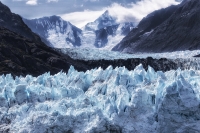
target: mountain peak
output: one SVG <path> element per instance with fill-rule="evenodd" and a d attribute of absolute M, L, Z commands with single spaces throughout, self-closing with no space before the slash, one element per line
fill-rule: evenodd
<path fill-rule="evenodd" d="M 40 40 L 39 36 L 38 36 L 32 32 L 28 26 L 24 23 L 21 17 L 22 16 L 20 16 L 16 14 L 11 12 L 11 10 L 7 6 L 2 3 L 0 3 L 0 26 L 10 30 L 14 32 L 31 40 L 37 41 L 41 41 Z"/>
<path fill-rule="evenodd" d="M 110 14 L 108 10 L 107 10 L 96 20 L 101 19 L 114 19 Z"/>
<path fill-rule="evenodd" d="M 11 10 L 5 5 L 0 1 L 0 9 L 1 13 L 2 11 L 6 12 L 10 12 L 11 14 Z"/>
<path fill-rule="evenodd" d="M 30 20 L 24 19 L 24 21 L 32 30 L 34 32 L 38 34 L 46 44 L 52 47 L 61 48 L 77 47 L 81 45 L 79 34 L 81 34 L 81 30 L 67 21 L 63 20 L 60 16 L 57 16 L 53 15 L 55 16 L 44 17 Z"/>
<path fill-rule="evenodd" d="M 110 15 L 109 11 L 107 9 L 99 18 L 95 20 L 95 22 L 99 22 L 101 26 L 99 26 L 99 30 L 101 28 L 105 28 L 103 27 L 108 26 L 115 25 L 117 23 L 116 20 L 116 18 Z"/>
<path fill-rule="evenodd" d="M 88 23 L 85 27 L 86 30 L 91 30 L 93 31 L 101 29 L 109 26 L 116 25 L 118 24 L 116 18 L 110 15 L 109 11 L 107 9 L 104 13 L 93 22 Z"/>

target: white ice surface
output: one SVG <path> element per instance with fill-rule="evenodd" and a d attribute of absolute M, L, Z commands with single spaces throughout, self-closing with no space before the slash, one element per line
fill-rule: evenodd
<path fill-rule="evenodd" d="M 91 70 L 86 72 L 78 72 L 72 67 L 69 69 L 68 74 L 61 72 L 52 76 L 48 73 L 42 75 L 38 77 L 27 76 L 25 77 L 18 77 L 14 80 L 11 75 L 1 76 L 0 81 L 0 131 L 16 133 L 60 133 L 64 132 L 85 133 L 111 132 L 136 133 L 167 133 L 174 132 L 178 133 L 189 132 L 200 132 L 199 123 L 200 125 L 200 71 L 187 70 L 183 71 L 179 70 L 176 71 L 172 70 L 166 73 L 160 72 L 155 72 L 150 66 L 146 72 L 140 64 L 135 70 L 129 71 L 123 67 L 117 68 L 108 67 L 105 71 L 100 68 Z"/>
<path fill-rule="evenodd" d="M 45 35 L 46 39 L 50 42 L 52 47 L 57 48 L 71 48 L 76 47 L 72 45 L 76 42 L 75 41 L 74 32 L 77 32 L 77 34 L 81 34 L 81 31 L 80 33 L 77 31 L 73 31 L 72 27 L 73 27 L 71 23 L 68 22 L 63 20 L 63 19 L 58 17 L 56 22 L 52 22 L 49 20 L 50 18 L 43 19 L 41 20 L 37 20 L 36 22 L 36 29 L 38 28 L 37 26 L 42 25 L 44 27 L 46 27 Z M 71 41 L 66 41 L 69 40 Z"/>
<path fill-rule="evenodd" d="M 159 53 L 142 53 L 128 54 L 120 52 L 111 51 L 107 50 L 104 48 L 97 49 L 83 48 L 82 49 L 78 48 L 74 48 L 70 49 L 60 49 L 64 54 L 68 54 L 71 57 L 75 59 L 90 60 L 97 60 L 102 59 L 109 60 L 120 59 L 137 58 L 143 58 L 152 57 L 156 59 L 164 58 L 173 59 L 181 58 L 184 59 L 184 58 L 187 59 L 200 54 L 200 50 L 188 51 L 190 50 L 184 51 L 171 52 Z M 113 46 L 111 45 L 106 46 L 110 48 L 112 48 L 108 46 Z"/>
<path fill-rule="evenodd" d="M 52 29 L 47 31 L 48 33 L 48 37 L 47 39 L 50 43 L 51 41 L 52 47 L 57 48 L 72 48 L 74 47 L 72 43 L 68 41 L 66 41 L 66 38 L 70 38 L 70 39 L 74 40 L 73 32 L 72 30 L 68 32 L 65 32 L 64 34 L 57 31 L 55 29 Z"/>
<path fill-rule="evenodd" d="M 122 34 L 122 30 L 121 30 L 124 25 L 125 24 L 120 24 L 116 31 L 116 35 L 112 36 L 113 35 L 108 36 L 108 42 L 106 46 L 100 49 L 103 50 L 110 50 L 111 51 L 113 47 L 117 45 L 117 44 L 126 36 Z"/>
<path fill-rule="evenodd" d="M 81 42 L 81 48 L 86 48 L 93 49 L 97 47 L 94 46 L 95 42 L 96 36 L 94 31 L 91 31 L 83 30 L 81 36 L 80 34 Z"/>

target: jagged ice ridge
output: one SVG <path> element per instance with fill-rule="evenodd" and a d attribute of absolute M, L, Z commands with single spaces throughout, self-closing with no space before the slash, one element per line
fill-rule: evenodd
<path fill-rule="evenodd" d="M 33 77 L 29 75 L 25 77 L 17 77 L 13 79 L 12 75 L 0 76 L 0 132 L 37 133 L 47 133 L 57 132 L 55 133 L 70 132 L 81 133 L 86 132 L 90 133 L 97 132 L 121 132 L 125 133 L 132 132 L 136 133 L 177 132 L 199 132 L 200 118 L 200 71 L 188 70 L 172 70 L 164 73 L 160 71 L 156 72 L 150 66 L 146 72 L 141 64 L 133 70 L 129 71 L 123 67 L 113 69 L 110 65 L 105 71 L 100 68 L 81 72 L 76 71 L 72 66 L 67 74 L 62 72 L 51 76 L 48 72 L 38 77 Z"/>

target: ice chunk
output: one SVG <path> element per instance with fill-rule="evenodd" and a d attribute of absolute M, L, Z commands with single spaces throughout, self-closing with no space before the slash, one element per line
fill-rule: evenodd
<path fill-rule="evenodd" d="M 16 89 L 14 93 L 16 100 L 18 104 L 22 104 L 22 103 L 27 101 L 28 95 L 28 94 L 26 90 L 26 85 L 19 85 L 15 87 L 17 88 Z"/>

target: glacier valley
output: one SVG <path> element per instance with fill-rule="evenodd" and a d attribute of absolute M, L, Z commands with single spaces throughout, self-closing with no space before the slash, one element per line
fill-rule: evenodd
<path fill-rule="evenodd" d="M 33 77 L 29 75 L 25 77 L 13 77 L 9 74 L 0 76 L 0 132 L 25 133 L 62 133 L 66 132 L 83 133 L 95 133 L 100 132 L 111 133 L 165 133 L 174 132 L 178 133 L 189 132 L 196 133 L 200 132 L 200 70 L 171 70 L 166 72 L 156 71 L 149 66 L 146 72 L 141 64 L 131 71 L 128 71 L 125 67 L 113 68 L 111 66 L 104 70 L 100 68 L 86 71 L 85 73 L 77 71 L 71 66 L 67 74 L 62 72 L 55 75 L 51 75 L 47 73 L 37 77 Z"/>

